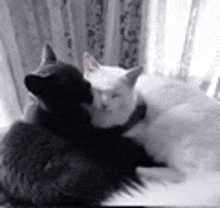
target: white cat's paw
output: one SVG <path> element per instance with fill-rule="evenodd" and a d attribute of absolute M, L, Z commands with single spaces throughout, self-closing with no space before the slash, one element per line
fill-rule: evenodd
<path fill-rule="evenodd" d="M 145 179 L 147 179 L 153 181 L 164 183 L 166 182 L 177 183 L 183 182 L 185 180 L 185 176 L 184 174 L 179 172 L 176 170 L 169 168 L 157 168 L 151 167 L 153 168 L 138 167 L 136 170 L 137 174 L 141 177 Z"/>

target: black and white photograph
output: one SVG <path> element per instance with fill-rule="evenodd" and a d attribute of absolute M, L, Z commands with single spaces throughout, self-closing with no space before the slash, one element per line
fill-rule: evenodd
<path fill-rule="evenodd" d="M 103 206 L 177 207 L 220 207 L 220 0 L 0 0 L 0 208 L 51 207 L 57 208 Z"/>

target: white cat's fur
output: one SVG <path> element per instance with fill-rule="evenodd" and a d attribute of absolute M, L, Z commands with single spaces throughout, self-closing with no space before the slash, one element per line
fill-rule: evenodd
<path fill-rule="evenodd" d="M 207 97 L 203 92 L 184 83 L 166 78 L 159 77 L 152 75 L 147 75 L 140 78 L 136 86 L 136 90 L 145 98 L 148 105 L 148 112 L 149 124 L 145 131 L 146 139 L 142 140 L 148 152 L 158 161 L 162 161 L 168 164 L 169 166 L 186 173 L 193 173 L 200 171 L 220 170 L 220 104 L 214 99 Z"/>
<path fill-rule="evenodd" d="M 97 104 L 91 111 L 94 124 L 104 127 L 109 127 L 115 124 L 121 124 L 126 122 L 128 117 L 134 109 L 140 99 L 137 96 L 141 97 L 147 104 L 147 112 L 148 124 L 144 123 L 137 125 L 126 134 L 130 136 L 135 137 L 138 142 L 144 145 L 147 152 L 158 162 L 165 162 L 170 167 L 185 173 L 193 173 L 199 171 L 220 170 L 220 104 L 215 100 L 206 96 L 203 92 L 179 81 L 147 74 L 139 77 L 134 88 L 129 88 L 124 95 L 127 94 L 126 101 L 120 109 L 112 108 L 113 112 L 107 114 L 97 110 Z M 120 81 L 128 72 L 117 67 L 109 67 L 100 65 L 93 57 L 87 55 L 87 58 L 84 59 L 85 72 L 85 76 L 92 84 L 96 90 L 106 91 L 103 89 L 111 90 L 117 87 L 113 83 L 120 83 Z M 92 66 L 92 70 L 88 70 L 88 68 Z M 97 101 L 99 96 L 95 96 Z M 133 89 L 133 95 L 131 92 Z"/>
<path fill-rule="evenodd" d="M 123 70 L 118 67 L 114 67 L 102 66 L 92 57 L 88 54 L 84 55 L 85 62 L 84 60 L 85 69 L 84 73 L 84 77 L 92 83 L 92 86 L 94 98 L 93 106 L 90 106 L 89 109 L 92 116 L 92 121 L 93 125 L 107 128 L 116 125 L 120 125 L 124 124 L 132 113 L 136 106 L 137 100 L 139 99 L 137 94 L 135 93 L 134 88 L 137 79 L 139 75 L 142 71 L 142 67 L 135 68 L 128 71 Z"/>

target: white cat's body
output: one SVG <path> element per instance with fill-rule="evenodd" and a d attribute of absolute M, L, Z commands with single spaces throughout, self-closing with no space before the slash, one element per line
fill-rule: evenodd
<path fill-rule="evenodd" d="M 159 162 L 164 162 L 171 167 L 186 173 L 201 171 L 220 170 L 220 104 L 214 99 L 206 96 L 203 92 L 198 89 L 193 88 L 186 83 L 184 83 L 166 78 L 158 77 L 154 75 L 144 75 L 137 81 L 136 89 L 142 96 L 145 100 L 148 106 L 148 124 L 142 137 L 143 141 L 138 141 L 144 144 L 147 151 Z"/>

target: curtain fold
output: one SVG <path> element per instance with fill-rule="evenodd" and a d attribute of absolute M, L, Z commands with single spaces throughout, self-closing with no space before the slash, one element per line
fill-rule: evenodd
<path fill-rule="evenodd" d="M 120 43 L 120 1 L 116 0 L 113 0 L 109 2 L 108 7 L 106 21 L 105 43 L 104 55 L 104 59 L 103 62 L 104 64 L 114 66 L 119 65 L 120 55 L 120 48 L 118 47 Z"/>
<path fill-rule="evenodd" d="M 21 116 L 21 106 L 18 89 L 19 90 L 13 80 L 16 79 L 12 76 L 15 76 L 11 70 L 10 64 L 8 60 L 6 52 L 4 49 L 2 41 L 0 41 L 0 90 L 0 127 L 6 126 L 10 125 L 11 121 L 17 119 Z"/>
<path fill-rule="evenodd" d="M 69 40 L 72 47 L 72 57 L 75 59 L 74 64 L 76 64 L 81 70 L 83 67 L 83 54 L 87 49 L 87 40 L 86 35 L 87 37 L 86 26 L 86 0 L 82 0 L 78 1 L 69 1 L 67 2 L 68 12 L 70 19 L 69 18 L 70 24 L 70 30 L 72 39 Z"/>
<path fill-rule="evenodd" d="M 6 112 L 18 111 L 19 114 L 21 112 L 25 102 L 26 96 L 26 90 L 23 84 L 24 70 L 23 66 L 24 64 L 21 57 L 20 48 L 18 42 L 19 35 L 17 34 L 16 27 L 14 27 L 12 15 L 10 14 L 10 10 L 8 6 L 5 1 L 0 1 L 0 38 L 2 42 L 1 43 L 1 51 L 4 51 L 8 59 L 3 61 L 7 62 L 9 67 L 5 69 L 4 67 L 0 68 L 3 80 L 5 80 L 4 77 L 12 77 L 8 80 L 8 84 L 4 83 L 7 87 L 14 87 L 10 84 L 13 83 L 17 93 L 16 95 L 18 99 L 14 101 L 20 104 L 20 109 L 15 108 L 11 109 L 13 105 L 14 104 L 8 105 L 8 102 L 10 99 L 5 100 L 1 97 L 0 99 L 5 101 L 4 102 L 5 108 L 8 109 Z M 2 92 L 5 98 L 6 97 L 11 95 L 9 93 L 2 88 Z M 3 85 L 3 81 L 1 84 Z"/>

